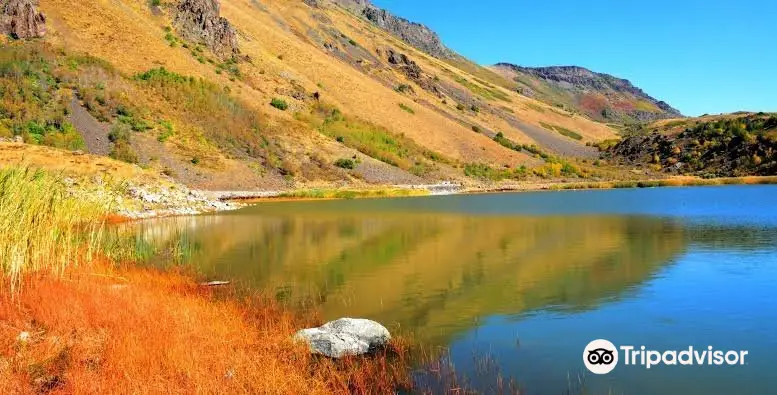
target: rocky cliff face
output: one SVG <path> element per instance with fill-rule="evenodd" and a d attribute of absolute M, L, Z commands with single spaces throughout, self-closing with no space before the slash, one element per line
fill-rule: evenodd
<path fill-rule="evenodd" d="M 0 33 L 11 36 L 16 39 L 24 39 L 42 37 L 46 34 L 46 19 L 43 13 L 37 11 L 38 0 L 0 0 Z"/>
<path fill-rule="evenodd" d="M 615 77 L 607 74 L 594 72 L 585 68 L 576 66 L 530 67 L 523 67 L 501 62 L 493 67 L 499 70 L 509 72 L 523 87 L 526 94 L 553 104 L 582 112 L 594 119 L 610 122 L 649 122 L 661 119 L 683 117 L 680 112 L 666 103 L 650 96 L 627 80 Z"/>
<path fill-rule="evenodd" d="M 444 45 L 436 33 L 424 25 L 412 22 L 396 16 L 385 10 L 375 6 L 368 0 L 334 0 L 334 2 L 356 14 L 362 16 L 377 26 L 383 29 L 407 43 L 432 56 L 439 58 L 447 59 L 455 57 L 455 53 Z"/>
<path fill-rule="evenodd" d="M 426 76 L 419 65 L 404 54 L 402 54 L 390 48 L 386 50 L 386 56 L 389 64 L 401 71 L 409 79 L 417 84 L 423 89 L 432 93 L 441 98 L 443 97 L 440 87 L 436 84 L 432 77 Z M 378 53 L 383 53 L 380 49 Z"/>
<path fill-rule="evenodd" d="M 236 31 L 226 18 L 220 17 L 220 5 L 219 0 L 182 0 L 177 7 L 174 19 L 174 25 L 183 38 L 191 41 L 200 42 L 209 47 L 218 57 L 229 57 L 240 55 Z"/>

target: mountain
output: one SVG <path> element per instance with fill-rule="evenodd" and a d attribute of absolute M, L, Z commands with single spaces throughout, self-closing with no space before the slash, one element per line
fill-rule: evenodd
<path fill-rule="evenodd" d="M 67 0 L 5 0 L 0 11 L 4 29 L 0 51 L 0 91 L 9 92 L 0 99 L 0 138 L 22 138 L 25 142 L 110 156 L 172 178 L 193 188 L 223 190 L 276 189 L 353 185 L 422 184 L 451 180 L 474 185 L 505 180 L 587 176 L 592 170 L 581 162 L 599 155 L 589 144 L 615 137 L 615 129 L 516 93 L 514 83 L 451 52 L 431 30 L 380 10 L 363 0 L 188 0 L 84 2 L 75 7 Z"/>
<path fill-rule="evenodd" d="M 662 119 L 683 117 L 681 113 L 666 103 L 653 98 L 627 80 L 575 66 L 531 67 L 523 67 L 507 63 L 499 63 L 491 68 L 495 71 L 519 84 L 518 91 L 525 95 L 559 107 L 582 113 L 594 120 L 619 124 L 646 123 Z"/>
<path fill-rule="evenodd" d="M 666 103 L 653 98 L 627 80 L 575 66 L 559 66 L 534 68 L 517 66 L 509 63 L 500 63 L 490 69 L 500 76 L 490 75 L 485 79 L 494 84 L 513 90 L 551 105 L 580 113 L 596 121 L 622 124 L 647 123 L 661 119 L 682 117 L 681 113 Z M 375 6 L 368 0 L 332 0 L 337 4 L 356 15 L 364 18 L 408 44 L 427 54 L 474 74 L 479 74 L 487 72 L 445 46 L 437 34 L 424 25 L 408 21 Z"/>

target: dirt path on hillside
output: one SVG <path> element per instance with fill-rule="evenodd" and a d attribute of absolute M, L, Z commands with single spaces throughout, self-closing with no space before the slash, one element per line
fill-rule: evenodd
<path fill-rule="evenodd" d="M 108 137 L 110 125 L 106 123 L 100 122 L 87 111 L 81 104 L 75 96 L 73 96 L 69 106 L 70 114 L 69 119 L 75 128 L 82 137 L 86 145 L 88 152 L 92 154 L 107 156 L 111 150 L 110 144 Z"/>

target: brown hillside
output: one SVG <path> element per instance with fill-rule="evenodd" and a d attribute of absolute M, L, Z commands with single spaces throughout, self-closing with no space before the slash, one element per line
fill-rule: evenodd
<path fill-rule="evenodd" d="M 220 13 L 237 31 L 240 55 L 234 61 L 216 56 L 207 48 L 187 40 L 172 26 L 177 2 L 165 1 L 157 8 L 142 0 L 98 1 L 77 4 L 62 0 L 41 0 L 40 8 L 48 18 L 45 43 L 17 42 L 18 46 L 44 45 L 51 54 L 51 61 L 71 75 L 68 86 L 88 109 L 92 105 L 86 92 L 99 88 L 112 98 L 104 107 L 103 121 L 107 129 L 127 120 L 120 105 L 133 107 L 131 116 L 148 124 L 145 131 L 130 133 L 129 139 L 140 164 L 174 176 L 189 185 L 215 189 L 281 188 L 314 182 L 387 183 L 432 182 L 445 179 L 467 180 L 464 170 L 467 164 L 482 163 L 498 168 L 542 167 L 544 161 L 528 151 L 510 150 L 492 140 L 498 131 L 515 143 L 534 145 L 551 154 L 570 157 L 590 157 L 596 153 L 584 144 L 614 137 L 613 128 L 535 101 L 493 83 L 498 76 L 478 66 L 467 67 L 469 72 L 422 53 L 344 9 L 322 0 L 316 8 L 299 1 L 279 0 L 221 0 Z M 193 88 L 175 85 L 176 76 L 193 77 L 206 81 L 193 92 L 207 91 L 210 98 L 196 107 L 190 103 Z M 108 70 L 80 64 L 74 72 L 67 58 L 84 53 L 110 63 Z M 162 67 L 175 74 L 141 80 L 133 76 Z M 335 161 L 354 157 L 354 169 L 336 167 Z M 409 64 L 398 64 L 389 57 L 391 52 L 406 56 Z M 269 105 L 274 98 L 288 106 L 284 112 Z M 26 133 L 17 126 L 15 134 Z"/>

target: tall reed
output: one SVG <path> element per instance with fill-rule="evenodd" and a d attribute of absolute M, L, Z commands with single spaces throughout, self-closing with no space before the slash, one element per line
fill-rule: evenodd
<path fill-rule="evenodd" d="M 91 259 L 91 255 L 100 239 L 101 223 L 99 219 L 106 212 L 101 204 L 72 196 L 61 176 L 51 174 L 44 171 L 23 167 L 11 167 L 0 170 L 0 274 L 4 288 L 10 286 L 12 293 L 19 290 L 24 274 L 47 270 L 60 275 L 68 266 L 77 264 L 80 259 Z"/>

